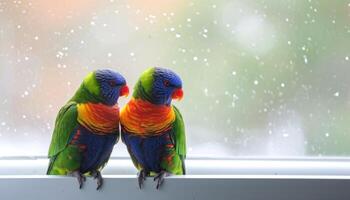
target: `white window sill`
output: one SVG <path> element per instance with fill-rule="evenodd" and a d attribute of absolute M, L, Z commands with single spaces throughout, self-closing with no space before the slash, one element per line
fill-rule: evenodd
<path fill-rule="evenodd" d="M 25 199 L 29 200 L 48 199 L 52 200 L 73 199 L 96 200 L 109 199 L 149 199 L 153 200 L 160 199 L 174 200 L 189 199 L 226 199 L 251 200 L 255 199 L 278 200 L 313 200 L 326 200 L 350 200 L 350 162 L 346 159 L 331 159 L 324 160 L 314 159 L 310 160 L 306 159 L 283 160 L 277 159 L 270 160 L 258 159 L 222 160 L 196 159 L 188 159 L 187 163 L 188 175 L 182 176 L 167 177 L 161 190 L 157 191 L 151 177 L 147 179 L 144 190 L 139 190 L 137 185 L 136 172 L 131 163 L 128 159 L 112 159 L 103 172 L 105 183 L 101 192 L 95 190 L 96 184 L 92 179 L 88 179 L 83 189 L 79 191 L 77 181 L 73 178 L 50 176 L 44 176 L 48 160 L 44 159 L 1 159 L 0 164 L 0 199 Z"/>

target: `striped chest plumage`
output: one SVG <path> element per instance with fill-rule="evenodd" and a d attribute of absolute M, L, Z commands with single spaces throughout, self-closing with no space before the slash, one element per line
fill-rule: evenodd
<path fill-rule="evenodd" d="M 78 120 L 79 124 L 83 126 L 92 132 L 92 133 L 102 135 L 108 134 L 115 133 L 119 132 L 119 107 L 117 106 L 108 106 L 101 104 L 97 104 L 88 103 L 84 104 L 78 104 Z"/>
<path fill-rule="evenodd" d="M 172 125 L 175 120 L 175 114 L 172 106 L 160 105 L 155 105 L 146 101 L 139 99 L 131 99 L 128 103 L 121 111 L 120 117 L 120 121 L 122 128 L 126 130 L 128 133 L 145 137 L 149 136 L 153 136 L 160 135 L 168 131 L 172 128 Z"/>

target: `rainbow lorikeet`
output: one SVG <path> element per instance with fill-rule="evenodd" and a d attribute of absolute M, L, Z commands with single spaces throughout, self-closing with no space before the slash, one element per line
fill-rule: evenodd
<path fill-rule="evenodd" d="M 183 119 L 178 109 L 171 104 L 172 99 L 180 99 L 183 97 L 182 82 L 179 76 L 170 70 L 162 68 L 150 68 L 142 74 L 135 86 L 132 98 L 121 111 L 120 116 L 122 141 L 126 144 L 129 153 L 135 166 L 139 171 L 138 179 L 140 190 L 147 176 L 155 176 L 154 181 L 157 181 L 157 190 L 163 182 L 166 175 L 170 174 L 181 175 L 185 173 L 186 142 L 184 124 Z"/>
<path fill-rule="evenodd" d="M 111 70 L 96 70 L 85 77 L 85 78 L 73 97 L 69 100 L 67 104 L 61 108 L 56 119 L 55 126 L 48 155 L 50 160 L 47 172 L 48 175 L 71 175 L 77 177 L 80 189 L 86 179 L 85 175 L 93 176 L 97 181 L 98 189 L 102 186 L 103 180 L 100 172 L 107 162 L 114 146 L 119 138 L 119 110 L 117 103 L 119 97 L 127 95 L 129 91 L 123 76 Z"/>

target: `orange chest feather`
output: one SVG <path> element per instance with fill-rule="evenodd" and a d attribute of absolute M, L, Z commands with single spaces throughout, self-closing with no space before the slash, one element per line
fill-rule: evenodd
<path fill-rule="evenodd" d="M 175 113 L 172 106 L 159 105 L 155 105 L 143 100 L 137 99 L 131 99 L 128 103 L 121 111 L 120 118 L 121 125 L 130 133 L 147 136 L 158 135 L 170 129 L 172 124 L 175 120 Z"/>
<path fill-rule="evenodd" d="M 112 106 L 114 107 L 104 105 L 102 104 L 97 104 L 87 103 L 85 104 L 78 104 L 78 122 L 86 128 L 96 134 L 100 134 L 102 135 L 112 133 L 117 133 L 119 130 L 119 107 L 117 106 Z"/>

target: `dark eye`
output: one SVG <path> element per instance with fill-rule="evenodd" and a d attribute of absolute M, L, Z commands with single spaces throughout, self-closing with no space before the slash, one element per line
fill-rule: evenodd
<path fill-rule="evenodd" d="M 115 81 L 111 80 L 110 82 L 109 80 L 109 84 L 111 87 L 115 87 L 117 85 Z"/>
<path fill-rule="evenodd" d="M 164 80 L 164 84 L 167 88 L 168 86 L 169 88 L 170 84 L 169 80 Z"/>

